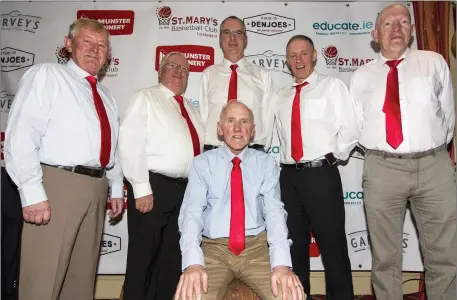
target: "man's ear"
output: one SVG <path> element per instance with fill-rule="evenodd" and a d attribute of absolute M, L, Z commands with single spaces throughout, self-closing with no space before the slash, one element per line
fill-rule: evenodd
<path fill-rule="evenodd" d="M 65 35 L 64 41 L 65 49 L 66 47 L 67 51 L 71 53 L 72 51 L 72 39 L 70 37 L 66 36 Z"/>
<path fill-rule="evenodd" d="M 377 29 L 373 29 L 371 32 L 371 36 L 374 42 L 379 43 L 379 38 Z"/>

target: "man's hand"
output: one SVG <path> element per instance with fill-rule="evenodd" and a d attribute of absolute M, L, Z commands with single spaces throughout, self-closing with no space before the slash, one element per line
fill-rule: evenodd
<path fill-rule="evenodd" d="M 111 208 L 111 209 L 109 213 L 109 217 L 112 219 L 113 219 L 117 217 L 122 213 L 124 206 L 124 199 L 122 198 L 113 198 L 110 200 Z"/>
<path fill-rule="evenodd" d="M 186 300 L 193 300 L 194 298 L 193 296 L 195 292 L 195 299 L 200 300 L 201 298 L 201 289 L 205 293 L 207 293 L 208 285 L 208 277 L 206 271 L 203 266 L 199 265 L 192 265 L 185 269 L 185 270 L 181 276 L 175 295 L 174 300 L 179 300 L 177 299 Z"/>
<path fill-rule="evenodd" d="M 153 195 L 152 194 L 138 198 L 136 198 L 136 209 L 141 212 L 144 213 L 146 213 L 152 210 L 153 206 L 153 200 L 154 202 Z"/>
<path fill-rule="evenodd" d="M 48 224 L 49 221 L 51 216 L 51 211 L 49 201 L 45 200 L 47 201 L 40 202 L 29 206 L 23 207 L 22 212 L 23 210 L 23 215 L 24 221 L 30 223 L 38 225 L 44 225 Z"/>
<path fill-rule="evenodd" d="M 281 286 L 282 296 L 282 300 L 302 300 L 305 299 L 304 289 L 297 275 L 288 268 L 290 267 L 282 266 L 278 266 L 273 269 L 271 276 L 271 280 L 272 292 L 275 297 L 279 296 L 278 295 L 278 284 L 282 285 Z M 289 292 L 292 296 L 292 299 L 288 298 Z"/>

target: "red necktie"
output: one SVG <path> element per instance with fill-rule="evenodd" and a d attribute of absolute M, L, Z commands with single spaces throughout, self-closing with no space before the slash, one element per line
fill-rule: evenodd
<path fill-rule="evenodd" d="M 397 149 L 400 144 L 402 143 L 403 139 L 402 129 L 401 112 L 399 100 L 399 91 L 398 74 L 397 65 L 404 59 L 399 59 L 401 60 L 386 61 L 386 63 L 390 68 L 387 78 L 386 92 L 384 105 L 383 108 L 383 112 L 385 113 L 386 131 L 386 141 L 393 149 Z"/>
<path fill-rule="evenodd" d="M 232 64 L 230 67 L 232 71 L 231 74 L 229 85 L 228 96 L 227 102 L 231 101 L 229 100 L 237 99 L 237 74 L 236 70 L 238 66 L 237 64 Z"/>
<path fill-rule="evenodd" d="M 198 135 L 196 130 L 190 118 L 184 105 L 184 101 L 182 96 L 175 95 L 174 97 L 178 103 L 180 107 L 181 113 L 185 120 L 186 120 L 191 137 L 193 146 L 194 156 L 196 156 L 200 154 L 200 143 Z"/>
<path fill-rule="evenodd" d="M 100 163 L 102 168 L 104 168 L 108 165 L 110 157 L 111 147 L 111 130 L 109 120 L 102 100 L 97 90 L 97 79 L 93 76 L 87 76 L 86 78 L 90 84 L 92 89 L 93 97 L 95 106 L 100 122 L 101 141 L 100 150 Z"/>
<path fill-rule="evenodd" d="M 230 231 L 229 242 L 228 246 L 230 251 L 232 251 L 237 257 L 245 248 L 245 213 L 244 196 L 242 178 L 242 174 L 240 166 L 241 161 L 238 157 L 234 157 L 232 161 L 233 165 L 231 176 L 231 208 Z"/>
<path fill-rule="evenodd" d="M 292 106 L 291 129 L 291 155 L 293 159 L 297 162 L 299 162 L 303 156 L 303 147 L 301 130 L 300 109 L 300 92 L 302 87 L 306 86 L 308 83 L 307 81 L 295 86 L 296 91 Z"/>

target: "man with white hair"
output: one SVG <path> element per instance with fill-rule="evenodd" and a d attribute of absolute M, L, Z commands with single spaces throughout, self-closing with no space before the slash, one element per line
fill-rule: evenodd
<path fill-rule="evenodd" d="M 189 63 L 181 52 L 171 52 L 161 60 L 159 72 L 159 85 L 142 89 L 135 94 L 128 104 L 120 129 L 120 159 L 125 176 L 128 181 L 128 227 L 129 239 L 127 265 L 124 287 L 124 300 L 153 300 L 172 299 L 181 271 L 181 256 L 179 246 L 178 216 L 187 183 L 187 171 L 190 160 L 204 149 L 202 140 L 204 131 L 198 111 L 183 95 L 186 89 L 189 73 Z"/>
<path fill-rule="evenodd" d="M 372 281 L 377 300 L 402 300 L 402 270 L 403 252 L 402 245 L 404 218 L 408 201 L 416 222 L 425 268 L 425 280 L 428 299 L 456 300 L 456 271 L 457 255 L 456 232 L 456 197 L 455 170 L 446 148 L 454 133 L 455 116 L 452 81 L 447 63 L 440 54 L 428 51 L 412 50 L 408 48 L 414 28 L 408 8 L 401 5 L 390 5 L 380 12 L 376 20 L 376 26 L 372 33 L 373 40 L 381 46 L 378 58 L 359 68 L 354 74 L 351 80 L 350 90 L 357 104 L 358 126 L 361 132 L 359 142 L 365 153 L 363 178 L 364 202 L 372 252 Z"/>

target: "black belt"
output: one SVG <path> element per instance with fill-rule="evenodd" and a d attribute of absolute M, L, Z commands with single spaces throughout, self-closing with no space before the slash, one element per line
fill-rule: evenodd
<path fill-rule="evenodd" d="M 299 169 L 297 170 L 303 169 L 319 167 L 328 166 L 335 166 L 338 161 L 334 156 L 332 153 L 327 153 L 329 154 L 326 154 L 324 159 L 315 160 L 311 161 L 301 162 L 294 164 L 281 164 L 281 167 Z"/>
<path fill-rule="evenodd" d="M 264 148 L 264 146 L 259 144 L 253 144 L 248 146 L 250 148 L 261 151 L 265 151 Z M 207 144 L 205 144 L 204 147 L 204 151 L 207 151 L 219 148 L 220 146 L 211 145 Z"/>
<path fill-rule="evenodd" d="M 170 181 L 178 183 L 187 183 L 188 181 L 188 179 L 187 178 L 179 177 L 172 177 L 168 176 L 158 173 L 150 171 L 148 171 L 155 175 L 162 177 L 167 180 Z"/>
<path fill-rule="evenodd" d="M 40 163 L 43 165 L 60 169 L 68 171 L 74 173 L 88 176 L 96 178 L 100 178 L 104 177 L 106 173 L 106 169 L 102 168 L 89 167 L 78 165 L 73 167 L 69 166 L 49 165 L 50 164 Z"/>

